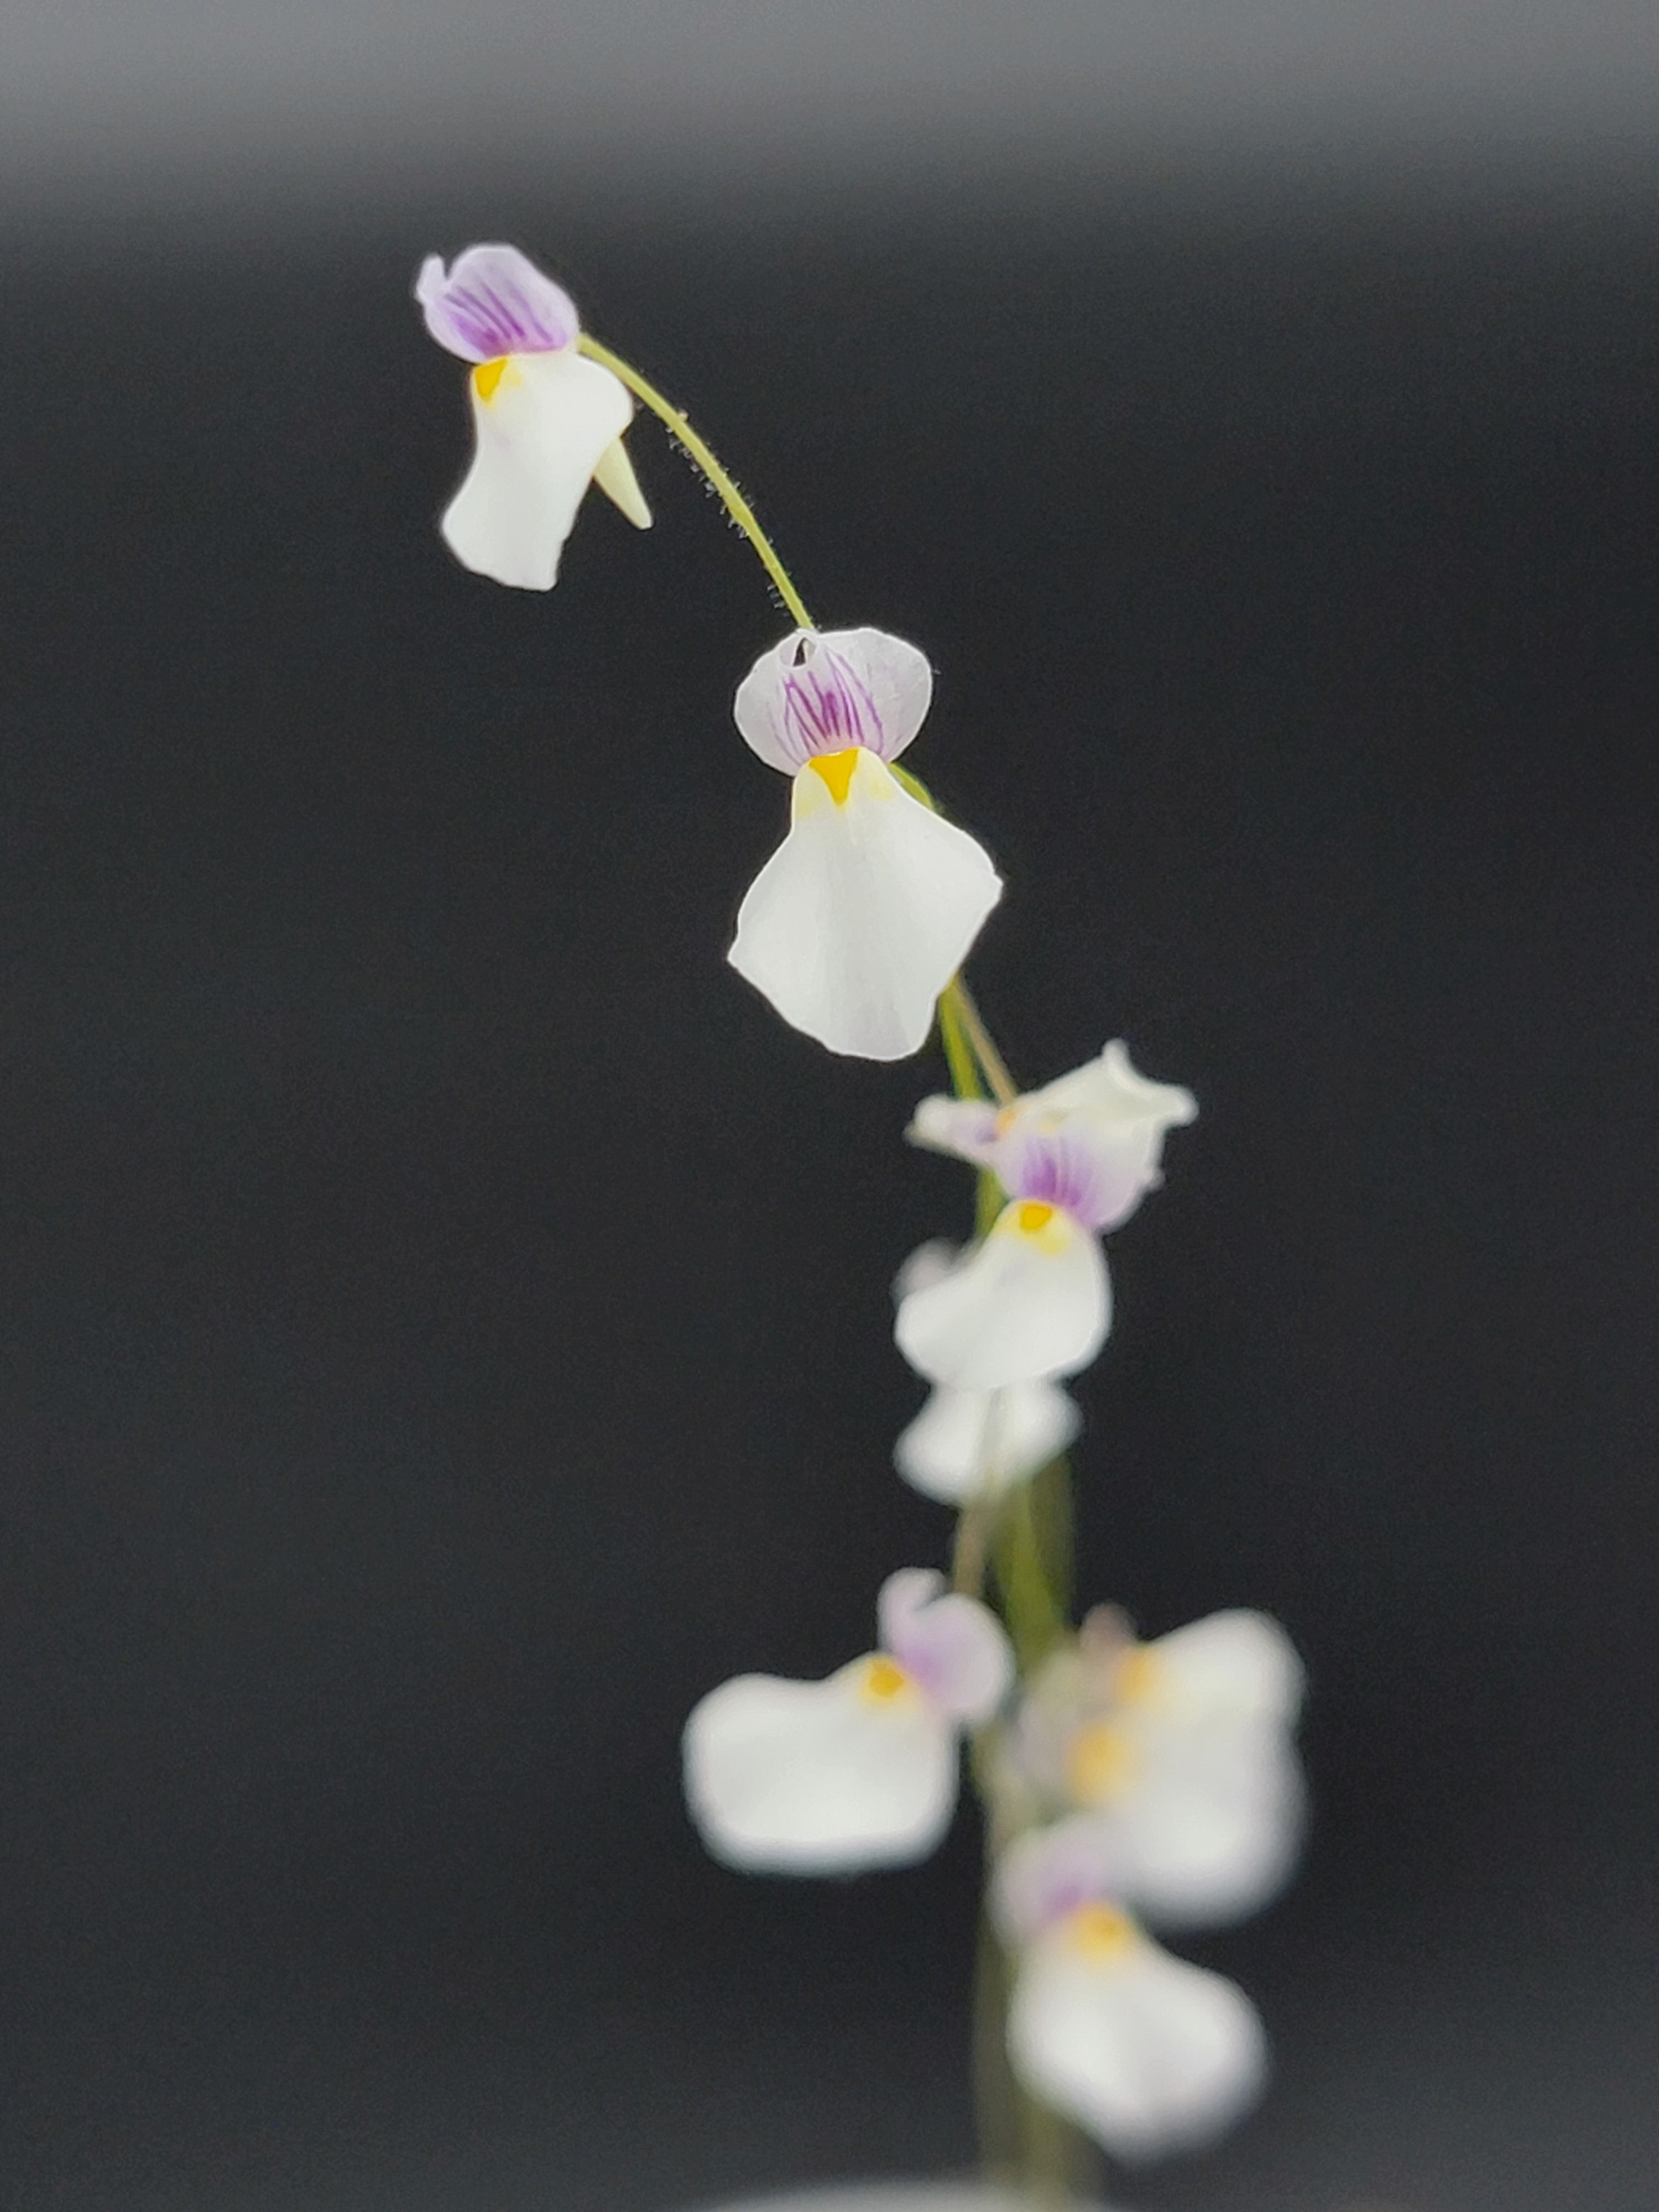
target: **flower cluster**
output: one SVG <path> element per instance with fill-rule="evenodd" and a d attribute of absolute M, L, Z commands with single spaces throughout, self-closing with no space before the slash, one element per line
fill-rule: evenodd
<path fill-rule="evenodd" d="M 878 1644 L 818 1681 L 744 1674 L 704 1695 L 684 1729 L 684 1786 L 692 1818 L 713 1855 L 744 1872 L 832 1875 L 916 1862 L 939 1845 L 957 1804 L 965 1734 L 988 1817 L 990 1909 L 1012 1970 L 1005 2041 L 1023 2089 L 1126 2159 L 1156 2154 L 1209 2136 L 1247 2108 L 1264 2079 L 1265 2041 L 1255 2011 L 1237 1986 L 1165 1951 L 1149 1931 L 1218 1925 L 1259 1908 L 1286 1879 L 1301 1836 L 1303 1790 L 1291 1741 L 1302 1672 L 1283 1632 L 1260 1613 L 1224 1611 L 1144 1644 L 1106 1608 L 1067 1629 L 1059 1593 L 1043 1584 L 1050 1632 L 1024 1633 L 1006 1565 L 995 1568 L 1007 1625 L 987 1601 L 997 1540 L 1015 1542 L 1037 1477 L 1059 1474 L 1082 1417 L 1065 1385 L 1099 1355 L 1112 1322 L 1110 1280 L 1103 1243 L 1160 1183 L 1165 1136 L 1196 1115 L 1189 1091 L 1138 1074 L 1121 1041 L 1040 1090 L 1017 1094 L 986 1036 L 965 1042 L 970 1006 L 958 970 L 1003 890 L 989 857 L 897 763 L 928 714 L 933 675 L 917 647 L 874 629 L 817 629 L 741 495 L 678 410 L 582 331 L 569 297 L 509 246 L 482 246 L 422 268 L 416 292 L 438 343 L 468 362 L 476 454 L 441 524 L 447 544 L 467 569 L 519 588 L 549 589 L 590 482 L 642 528 L 651 519 L 622 441 L 638 396 L 670 426 L 747 532 L 796 623 L 738 686 L 733 717 L 749 748 L 792 784 L 788 831 L 739 903 L 730 963 L 790 1024 L 838 1054 L 884 1061 L 916 1053 L 939 1022 L 957 1091 L 920 1103 L 908 1136 L 979 1171 L 981 1234 L 963 1249 L 927 1245 L 900 1273 L 895 1342 L 932 1393 L 893 1450 L 904 1480 L 962 1512 L 952 1580 L 925 1566 L 890 1575 L 877 1597 Z"/>
<path fill-rule="evenodd" d="M 994 1851 L 991 1890 L 994 1919 L 1016 1968 L 1006 2027 L 1009 2060 L 1026 2090 L 1126 2160 L 1176 2150 L 1214 2135 L 1250 2104 L 1265 2078 L 1265 2042 L 1256 2014 L 1235 1984 L 1170 1954 L 1147 1930 L 1218 1926 L 1260 1908 L 1287 1877 L 1300 1836 L 1303 1794 L 1291 1736 L 1301 1695 L 1301 1668 L 1282 1631 L 1260 1613 L 1225 1611 L 1145 1644 L 1106 1608 L 1022 1676 L 1003 1632 L 975 1596 L 940 1595 L 942 1578 L 908 1570 L 891 1578 L 880 1601 L 884 1649 L 814 1684 L 747 1676 L 714 1690 L 693 1712 L 685 1740 L 687 1799 L 710 1850 L 734 1867 L 780 1873 L 846 1873 L 922 1858 L 940 1840 L 957 1796 L 955 1731 L 974 1726 Z M 1111 1309 L 1101 1232 L 1121 1225 L 1159 1180 L 1164 1135 L 1196 1113 L 1187 1091 L 1142 1079 L 1116 1041 L 1085 1066 L 1005 1106 L 932 1097 L 916 1109 L 912 1140 L 958 1156 L 994 1176 L 1003 1198 L 987 1235 L 963 1255 L 925 1246 L 901 1273 L 896 1340 L 933 1392 L 894 1448 L 899 1473 L 928 1496 L 991 1515 L 1076 1438 L 1082 1416 L 1057 1377 L 1077 1374 L 1103 1347 Z"/>

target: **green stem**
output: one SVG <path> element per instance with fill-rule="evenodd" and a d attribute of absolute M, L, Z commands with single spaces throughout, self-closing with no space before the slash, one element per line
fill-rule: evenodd
<path fill-rule="evenodd" d="M 959 973 L 946 988 L 945 996 L 952 998 L 957 1016 L 983 1071 L 992 1094 L 1000 1106 L 1008 1106 L 1017 1099 L 1018 1093 L 1007 1068 L 988 1030 L 963 976 Z"/>
<path fill-rule="evenodd" d="M 1063 1455 L 1012 1490 L 996 1529 L 993 1560 L 1006 1623 L 1024 1679 L 1071 1635 L 1071 1508 L 1069 1462 Z"/>
<path fill-rule="evenodd" d="M 960 983 L 953 983 L 941 994 L 936 1008 L 942 1046 L 957 1097 L 963 1100 L 977 1100 L 984 1096 L 963 1020 Z"/>
<path fill-rule="evenodd" d="M 801 629 L 816 628 L 797 589 L 749 503 L 705 440 L 692 428 L 684 411 L 677 408 L 635 368 L 611 350 L 583 332 L 577 341 L 580 351 L 611 371 L 665 425 L 717 494 L 734 523 L 742 531 L 766 568 L 784 604 Z"/>

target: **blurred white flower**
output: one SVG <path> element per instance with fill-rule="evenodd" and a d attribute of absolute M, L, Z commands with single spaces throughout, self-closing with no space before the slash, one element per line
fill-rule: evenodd
<path fill-rule="evenodd" d="M 1145 1645 L 1133 1641 L 1109 1616 L 1091 1616 L 1076 1648 L 1051 1657 L 1032 1683 L 1004 1742 L 1018 1778 L 1049 1805 L 1071 1808 L 1097 1863 L 1110 1866 L 1113 1893 L 1163 1927 L 1218 1926 L 1255 1912 L 1279 1892 L 1292 1870 L 1304 1833 L 1306 1805 L 1301 1771 L 1291 1739 L 1304 1687 L 1301 1665 L 1281 1627 L 1262 1613 L 1237 1609 L 1212 1614 Z"/>
<path fill-rule="evenodd" d="M 927 1040 L 935 1006 L 1000 895 L 1001 883 L 981 846 L 906 791 L 888 766 L 911 742 L 928 708 L 933 678 L 926 657 L 908 643 L 872 629 L 836 632 L 796 631 L 760 659 L 737 692 L 734 713 L 741 734 L 762 759 L 793 779 L 790 831 L 744 897 L 729 961 L 789 1023 L 838 1053 L 884 1060 L 911 1054 Z"/>
<path fill-rule="evenodd" d="M 506 585 L 546 591 L 555 583 L 562 550 L 590 482 L 597 483 L 638 528 L 652 521 L 621 438 L 633 414 L 633 399 L 617 375 L 576 350 L 580 321 L 571 299 L 514 246 L 494 244 L 470 246 L 446 272 L 440 256 L 424 261 L 415 289 L 430 333 L 446 349 L 474 364 L 469 381 L 477 446 L 472 466 L 441 521 L 445 541 L 465 567 Z"/>
<path fill-rule="evenodd" d="M 1267 2044 L 1256 2011 L 1236 1984 L 1171 1955 L 1149 1937 L 1115 1899 L 1110 1862 L 1072 1822 L 1021 1836 L 998 1863 L 994 1896 L 998 1922 L 1017 1961 L 1007 2026 L 1007 2046 L 1013 2069 L 1030 2094 L 1079 2125 L 1117 2158 L 1135 2161 L 1195 2147 L 1223 2132 L 1256 2100 L 1267 2080 Z"/>
<path fill-rule="evenodd" d="M 1097 1355 L 1110 1325 L 1109 1281 L 1097 1233 L 1121 1224 L 1158 1179 L 1162 1140 L 1167 1128 L 1194 1118 L 1196 1104 L 1184 1089 L 1149 1082 L 1133 1071 L 1121 1042 L 1114 1042 L 1095 1062 L 1001 1109 L 985 1103 L 931 1097 L 919 1108 L 909 1133 L 914 1141 L 959 1156 L 994 1173 L 1011 1198 L 987 1237 L 944 1278 L 915 1289 L 901 1300 L 895 1337 L 910 1364 L 936 1385 L 978 1391 L 1079 1371 Z"/>
<path fill-rule="evenodd" d="M 934 1389 L 922 1409 L 896 1441 L 894 1457 L 898 1472 L 916 1490 L 941 1501 L 962 1507 L 981 1498 L 995 1498 L 1051 1462 L 1072 1443 L 1082 1425 L 1075 1401 L 1055 1383 L 1042 1380 L 1018 1382 L 994 1391 Z"/>
<path fill-rule="evenodd" d="M 945 1592 L 943 1577 L 930 1570 L 902 1570 L 884 1583 L 877 1605 L 881 1649 L 856 1659 L 821 1682 L 750 1674 L 732 1680 L 705 1696 L 690 1715 L 684 1734 L 685 1791 L 692 1816 L 710 1853 L 737 1869 L 801 1875 L 842 1873 L 920 1860 L 933 1850 L 948 1825 L 957 1794 L 960 1730 L 988 1718 L 1002 1702 L 1012 1677 L 1012 1654 L 996 1618 L 975 1599 Z"/>

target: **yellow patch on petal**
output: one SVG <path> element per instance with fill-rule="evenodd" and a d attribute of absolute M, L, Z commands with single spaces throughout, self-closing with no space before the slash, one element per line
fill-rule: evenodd
<path fill-rule="evenodd" d="M 1137 1930 L 1127 1914 L 1099 1902 L 1085 1905 L 1073 1912 L 1063 1924 L 1067 1944 L 1092 1964 L 1103 1965 L 1121 1958 L 1135 1945 Z"/>
<path fill-rule="evenodd" d="M 876 1654 L 868 1660 L 860 1689 L 865 1698 L 877 1704 L 889 1703 L 901 1696 L 910 1687 L 910 1679 L 905 1669 L 884 1654 Z"/>
<path fill-rule="evenodd" d="M 1107 1723 L 1083 1729 L 1071 1741 L 1066 1756 L 1066 1782 L 1069 1794 L 1076 1802 L 1087 1806 L 1097 1805 L 1121 1793 L 1132 1779 L 1139 1762 L 1137 1749 L 1122 1730 Z"/>
<path fill-rule="evenodd" d="M 862 748 L 855 746 L 839 751 L 812 756 L 807 764 L 821 778 L 837 805 L 846 805 L 852 780 L 859 763 Z"/>
<path fill-rule="evenodd" d="M 487 404 L 493 398 L 508 368 L 508 359 L 504 356 L 475 365 L 472 373 L 474 387 L 480 400 Z"/>
<path fill-rule="evenodd" d="M 1011 1200 L 1003 1209 L 995 1224 L 993 1234 L 1023 1237 L 1048 1256 L 1055 1256 L 1067 1249 L 1077 1231 L 1069 1217 L 1060 1206 L 1037 1200 Z"/>
<path fill-rule="evenodd" d="M 1151 1702 L 1158 1693 L 1164 1669 L 1158 1655 L 1147 1645 L 1134 1645 L 1117 1661 L 1112 1677 L 1112 1686 L 1116 1695 L 1126 1703 L 1144 1704 Z"/>

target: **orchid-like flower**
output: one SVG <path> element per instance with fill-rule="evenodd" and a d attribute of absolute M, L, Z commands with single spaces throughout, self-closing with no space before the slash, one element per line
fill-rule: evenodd
<path fill-rule="evenodd" d="M 546 591 L 556 580 L 561 553 L 590 482 L 596 483 L 637 527 L 648 527 L 652 520 L 621 439 L 633 414 L 633 399 L 613 372 L 578 352 L 579 317 L 570 297 L 511 245 L 489 244 L 469 247 L 446 270 L 438 255 L 423 262 L 415 290 L 430 333 L 441 346 L 473 365 L 469 381 L 476 436 L 473 465 L 442 517 L 441 532 L 454 556 L 469 569 L 509 586 Z"/>
<path fill-rule="evenodd" d="M 885 1061 L 912 1054 L 927 1040 L 938 997 L 952 978 L 1001 891 L 1001 882 L 981 846 L 909 793 L 889 767 L 915 738 L 930 703 L 933 674 L 924 654 L 903 641 L 869 628 L 840 632 L 796 631 L 759 659 L 736 694 L 738 728 L 756 754 L 793 780 L 790 831 L 744 896 L 728 959 L 790 1024 L 838 1053 Z"/>
<path fill-rule="evenodd" d="M 942 1576 L 915 1568 L 888 1577 L 877 1604 L 881 1649 L 860 1656 L 820 1682 L 747 1674 L 708 1692 L 690 1716 L 684 1735 L 685 1790 L 691 1814 L 711 1854 L 737 1869 L 798 1875 L 846 1873 L 919 1861 L 934 1850 L 949 1824 L 957 1795 L 960 1731 L 988 1718 L 1005 1698 L 1013 1673 L 1011 1647 L 995 1617 L 975 1598 L 945 1593 Z"/>
<path fill-rule="evenodd" d="M 1007 2049 L 1015 2073 L 1031 2095 L 1079 2125 L 1120 2160 L 1138 2160 L 1194 2147 L 1223 2132 L 1255 2101 L 1266 2082 L 1267 2049 L 1259 2018 L 1244 1993 L 1228 1979 L 1174 1957 L 1148 1936 L 1121 1904 L 1109 1861 L 1073 1823 L 1017 1838 L 997 1864 L 993 1898 L 999 1926 L 1017 1961 L 1007 2028 Z"/>
<path fill-rule="evenodd" d="M 933 1389 L 920 1413 L 900 1435 L 894 1448 L 894 1462 L 902 1478 L 922 1494 L 956 1506 L 997 1498 L 1050 1462 L 1073 1441 L 1082 1425 L 1074 1401 L 1055 1383 L 1042 1380 L 1017 1382 L 996 1390 Z"/>
<path fill-rule="evenodd" d="M 1133 1071 L 1121 1042 L 1113 1042 L 1097 1060 L 1000 1109 L 988 1103 L 933 1097 L 921 1103 L 909 1132 L 913 1140 L 989 1169 L 1010 1198 L 988 1236 L 944 1278 L 913 1290 L 901 1302 L 895 1331 L 899 1347 L 914 1367 L 937 1385 L 981 1391 L 1078 1371 L 1097 1357 L 1110 1325 L 1109 1280 L 1097 1233 L 1121 1225 L 1158 1181 L 1164 1131 L 1195 1117 L 1195 1103 L 1184 1089 L 1148 1081 Z"/>
<path fill-rule="evenodd" d="M 1115 1893 L 1163 1927 L 1214 1926 L 1256 1911 L 1283 1887 L 1297 1855 L 1304 1823 L 1304 1788 L 1291 1737 L 1303 1692 L 1303 1668 L 1279 1624 L 1261 1613 L 1234 1609 L 1210 1615 L 1146 1644 L 1135 1642 L 1120 1616 L 1103 1610 L 1085 1620 L 1076 1647 L 1053 1656 L 1031 1684 L 1003 1747 L 1013 1785 L 1027 1787 L 1044 1806 L 1073 1810 L 1066 1826 L 1087 1836 L 1098 1863 L 1109 1868 Z"/>

